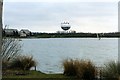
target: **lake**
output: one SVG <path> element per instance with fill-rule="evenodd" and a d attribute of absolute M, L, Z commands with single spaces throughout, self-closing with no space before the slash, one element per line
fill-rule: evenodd
<path fill-rule="evenodd" d="M 76 59 L 76 58 L 81 59 L 90 60 L 97 66 L 103 66 L 104 64 L 105 63 L 112 60 L 117 61 L 118 59 L 118 39 L 116 38 L 103 38 L 100 40 L 96 38 L 41 38 L 37 39 L 22 39 L 21 43 L 22 43 L 23 46 L 22 47 L 23 51 L 22 54 L 27 55 L 32 55 L 33 57 L 37 62 L 37 70 L 39 70 L 45 73 L 61 73 L 63 72 L 62 61 L 65 59 L 69 58 Z"/>

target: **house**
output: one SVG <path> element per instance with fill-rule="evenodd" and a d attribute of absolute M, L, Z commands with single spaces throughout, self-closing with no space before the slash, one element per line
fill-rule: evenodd
<path fill-rule="evenodd" d="M 18 30 L 16 29 L 5 29 L 3 30 L 4 36 L 18 36 Z"/>
<path fill-rule="evenodd" d="M 30 31 L 27 29 L 21 29 L 19 33 L 20 35 L 20 37 L 27 37 L 31 35 L 31 31 Z"/>

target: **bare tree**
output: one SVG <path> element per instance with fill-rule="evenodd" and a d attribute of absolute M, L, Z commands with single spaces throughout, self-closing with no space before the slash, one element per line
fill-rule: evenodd
<path fill-rule="evenodd" d="M 3 38 L 2 43 L 2 60 L 5 61 L 11 61 L 9 60 L 16 58 L 14 57 L 18 56 L 21 51 L 21 45 L 19 41 L 19 39 L 11 38 Z"/>
<path fill-rule="evenodd" d="M 2 48 L 1 52 L 2 64 L 2 68 L 3 72 L 7 69 L 11 68 L 10 67 L 10 64 L 12 60 L 14 60 L 19 54 L 21 50 L 21 46 L 19 42 L 19 39 L 11 38 L 3 38 L 2 41 Z"/>

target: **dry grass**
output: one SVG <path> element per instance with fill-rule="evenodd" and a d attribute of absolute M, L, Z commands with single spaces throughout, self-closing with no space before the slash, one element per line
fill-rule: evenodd
<path fill-rule="evenodd" d="M 77 75 L 76 66 L 74 64 L 74 60 L 70 59 L 67 59 L 63 61 L 64 73 L 64 75 L 70 76 L 74 76 Z"/>
<path fill-rule="evenodd" d="M 25 70 L 29 70 L 33 67 L 36 66 L 36 61 L 32 59 L 34 58 L 30 56 L 20 56 L 16 58 L 12 61 L 11 60 L 11 64 L 10 68 L 15 69 Z"/>
<path fill-rule="evenodd" d="M 83 60 L 79 60 L 77 59 L 75 60 L 71 59 L 67 59 L 63 61 L 64 73 L 64 75 L 71 76 L 76 76 L 81 79 L 89 80 L 93 80 L 96 76 L 96 71 L 97 71 L 93 63 L 89 61 L 85 60 L 87 61 Z"/>

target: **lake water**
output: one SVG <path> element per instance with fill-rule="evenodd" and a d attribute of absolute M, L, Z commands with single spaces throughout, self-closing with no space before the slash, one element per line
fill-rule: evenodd
<path fill-rule="evenodd" d="M 117 61 L 118 59 L 118 39 L 116 38 L 103 38 L 100 40 L 96 38 L 42 38 L 38 39 L 22 39 L 22 42 L 21 40 L 23 47 L 23 53 L 21 54 L 28 55 L 32 55 L 35 60 L 36 60 L 38 65 L 37 66 L 37 70 L 39 70 L 45 73 L 59 73 L 63 72 L 62 63 L 63 60 L 67 58 L 77 59 L 75 58 L 81 59 L 85 59 L 90 60 L 94 62 L 96 66 L 103 66 L 105 62 L 107 62 L 113 60 Z"/>

